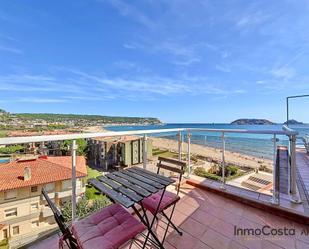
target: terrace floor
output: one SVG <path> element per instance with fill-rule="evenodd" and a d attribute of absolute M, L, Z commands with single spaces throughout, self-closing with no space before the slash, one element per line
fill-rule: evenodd
<path fill-rule="evenodd" d="M 180 236 L 170 228 L 164 246 L 169 249 L 194 249 L 203 248 L 207 249 L 211 248 L 215 249 L 250 248 L 281 248 L 292 249 L 309 248 L 309 226 L 303 225 L 290 220 L 273 215 L 262 210 L 251 207 L 216 194 L 211 192 L 196 188 L 185 183 L 181 188 L 181 199 L 176 208 L 173 218 L 174 222 L 183 230 L 183 236 Z M 272 228 L 282 228 L 295 229 L 290 232 L 295 231 L 295 235 L 278 236 L 256 236 L 252 235 L 246 236 L 238 236 L 234 235 L 234 227 L 260 229 L 266 225 Z M 58 248 L 58 237 L 55 235 L 30 247 L 32 249 L 54 249 Z M 165 224 L 160 221 L 156 225 L 156 231 L 159 237 L 163 235 Z M 136 244 L 132 244 L 132 249 L 139 248 Z M 124 248 L 130 248 L 130 245 L 125 245 Z"/>

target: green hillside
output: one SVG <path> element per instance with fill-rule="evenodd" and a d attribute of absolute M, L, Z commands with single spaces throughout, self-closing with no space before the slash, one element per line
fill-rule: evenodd
<path fill-rule="evenodd" d="M 12 113 L 11 115 L 17 118 L 24 120 L 33 120 L 37 119 L 44 120 L 48 122 L 57 122 L 74 121 L 81 120 L 90 121 L 95 121 L 105 123 L 160 123 L 160 120 L 156 118 L 146 117 L 131 117 L 111 116 L 91 115 L 69 114 L 62 114 L 40 113 Z"/>

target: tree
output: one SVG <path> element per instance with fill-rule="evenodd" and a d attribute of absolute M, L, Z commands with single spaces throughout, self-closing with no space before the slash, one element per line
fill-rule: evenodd
<path fill-rule="evenodd" d="M 1 148 L 0 149 L 0 153 L 5 154 L 11 154 L 21 151 L 25 149 L 25 147 L 21 145 L 11 145 L 13 146 L 9 146 Z"/>
<path fill-rule="evenodd" d="M 77 155 L 82 156 L 86 154 L 87 145 L 87 141 L 84 139 L 77 139 L 76 141 L 77 147 L 78 145 L 77 151 Z M 70 153 L 72 142 L 72 140 L 66 140 L 61 142 L 60 143 L 60 150 L 61 150 L 63 155 L 69 155 Z"/>

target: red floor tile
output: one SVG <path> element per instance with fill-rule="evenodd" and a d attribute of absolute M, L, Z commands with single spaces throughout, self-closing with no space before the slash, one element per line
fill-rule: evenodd
<path fill-rule="evenodd" d="M 196 238 L 185 232 L 184 232 L 182 236 L 180 236 L 175 232 L 174 232 L 167 238 L 167 242 L 173 246 L 178 249 L 186 249 L 193 248 L 200 242 Z"/>
<path fill-rule="evenodd" d="M 219 219 L 215 217 L 212 221 L 210 225 L 211 229 L 212 229 L 221 234 L 232 239 L 233 239 L 235 235 L 234 234 L 234 226 Z"/>
<path fill-rule="evenodd" d="M 228 248 L 231 241 L 232 240 L 227 237 L 226 237 L 212 229 L 207 229 L 205 233 L 201 238 L 201 241 L 205 243 L 207 245 L 213 248 L 223 249 L 227 249 Z"/>
<path fill-rule="evenodd" d="M 191 218 L 189 218 L 181 224 L 180 228 L 183 230 L 196 238 L 200 238 L 205 232 L 207 228 L 208 227 Z"/>
<path fill-rule="evenodd" d="M 195 246 L 195 247 L 191 249 L 213 249 L 204 243 L 200 241 L 198 241 L 198 242 Z"/>
<path fill-rule="evenodd" d="M 213 220 L 214 218 L 214 216 L 206 212 L 199 210 L 198 210 L 194 212 L 190 217 L 203 224 L 209 226 Z"/>

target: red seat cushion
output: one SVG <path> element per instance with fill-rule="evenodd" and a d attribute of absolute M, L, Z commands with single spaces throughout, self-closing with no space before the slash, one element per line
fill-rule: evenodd
<path fill-rule="evenodd" d="M 151 212 L 153 214 L 155 213 L 159 202 L 163 192 L 163 190 L 160 191 L 144 199 L 142 202 L 145 208 Z M 168 207 L 172 204 L 176 203 L 180 198 L 179 196 L 171 192 L 165 191 L 165 192 L 160 205 L 158 213 L 159 212 L 160 212 Z"/>
<path fill-rule="evenodd" d="M 79 247 L 83 249 L 115 249 L 119 247 L 140 233 L 145 229 L 145 226 L 131 215 L 128 211 L 118 204 L 113 204 L 93 214 L 86 218 L 79 221 L 73 223 L 72 228 L 72 233 L 76 238 L 78 242 Z"/>

